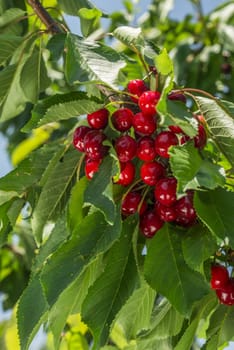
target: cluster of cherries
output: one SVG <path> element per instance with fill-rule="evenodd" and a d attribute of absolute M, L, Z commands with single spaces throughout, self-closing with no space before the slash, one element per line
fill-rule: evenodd
<path fill-rule="evenodd" d="M 84 163 L 84 170 L 87 178 L 91 179 L 98 170 L 102 160 L 108 152 L 108 147 L 104 142 L 107 138 L 105 131 L 107 126 L 115 130 L 117 137 L 111 141 L 118 157 L 120 168 L 119 176 L 113 178 L 113 183 L 127 187 L 127 190 L 122 199 L 122 215 L 125 217 L 138 212 L 140 217 L 140 230 L 145 237 L 150 238 L 167 222 L 186 227 L 196 224 L 197 217 L 193 204 L 193 191 L 188 191 L 182 198 L 177 198 L 177 179 L 171 174 L 168 158 L 170 157 L 169 150 L 171 146 L 182 145 L 187 142 L 193 142 L 194 147 L 201 149 L 205 146 L 207 137 L 201 116 L 194 115 L 198 123 L 198 134 L 192 139 L 177 125 L 171 125 L 167 128 L 158 128 L 158 118 L 156 107 L 160 97 L 160 92 L 150 90 L 142 79 L 135 79 L 128 82 L 127 93 L 131 99 L 128 109 L 125 102 L 123 107 L 118 108 L 111 114 L 106 107 L 87 115 L 87 125 L 77 127 L 73 136 L 73 143 L 76 149 L 85 154 Z M 186 102 L 185 96 L 181 93 L 173 92 L 168 95 L 168 99 Z"/>
<path fill-rule="evenodd" d="M 227 305 L 231 306 L 234 305 L 234 278 L 229 276 L 229 274 L 228 270 L 225 266 L 218 264 L 214 264 L 211 268 L 211 278 L 210 282 L 211 288 L 215 290 L 218 298 L 221 303 Z"/>

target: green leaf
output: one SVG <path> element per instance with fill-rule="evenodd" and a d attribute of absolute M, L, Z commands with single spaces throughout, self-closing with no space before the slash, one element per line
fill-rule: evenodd
<path fill-rule="evenodd" d="M 234 246 L 234 227 L 233 223 L 234 201 L 234 192 L 229 192 L 221 188 L 204 192 L 196 192 L 194 198 L 194 205 L 198 216 L 215 236 L 223 240 L 227 237 L 231 245 Z"/>
<path fill-rule="evenodd" d="M 80 312 L 80 305 L 77 309 L 77 304 L 81 305 L 87 294 L 89 288 L 100 274 L 103 268 L 102 256 L 100 256 L 90 264 L 81 275 L 70 284 L 61 294 L 56 302 L 50 310 L 49 315 L 49 327 L 53 334 L 55 347 L 56 349 L 60 349 L 59 348 L 60 337 L 66 323 L 67 319 L 70 314 L 74 313 L 74 309 L 76 309 L 76 312 Z M 63 311 L 61 314 L 61 309 Z"/>
<path fill-rule="evenodd" d="M 158 72 L 163 75 L 168 75 L 172 73 L 173 73 L 173 63 L 170 57 L 167 52 L 166 48 L 163 48 L 159 54 L 155 56 L 155 66 Z"/>
<path fill-rule="evenodd" d="M 145 261 L 144 269 L 145 277 L 149 284 L 157 291 L 166 297 L 175 308 L 181 313 L 185 315 L 190 312 L 194 302 L 198 300 L 207 293 L 209 289 L 201 274 L 190 269 L 185 262 L 182 253 L 181 242 L 180 235 L 183 233 L 165 224 L 163 227 L 151 241 L 148 245 L 148 250 Z"/>
<path fill-rule="evenodd" d="M 178 180 L 178 192 L 182 192 L 189 188 L 187 184 L 194 178 L 200 167 L 202 162 L 202 159 L 197 149 L 195 148 L 193 143 L 188 142 L 182 146 L 176 146 L 171 148 L 169 152 L 170 154 L 170 164 L 173 174 Z"/>
<path fill-rule="evenodd" d="M 11 22 L 20 18 L 24 16 L 26 12 L 18 8 L 9 8 L 11 9 L 7 9 L 2 15 L 1 13 L 0 20 L 0 28 L 2 28 L 6 26 L 11 23 Z"/>
<path fill-rule="evenodd" d="M 207 337 L 211 339 L 212 337 L 216 335 L 217 345 L 218 347 L 223 345 L 226 342 L 233 340 L 234 315 L 234 308 L 223 305 L 220 305 L 212 315 L 210 319 L 210 322 L 209 327 L 207 331 Z"/>
<path fill-rule="evenodd" d="M 76 228 L 76 227 L 84 217 L 83 209 L 84 201 L 84 193 L 86 189 L 88 184 L 88 180 L 86 176 L 83 177 L 83 178 L 76 183 L 71 192 L 70 201 L 69 199 L 68 218 L 68 224 L 71 232 L 73 232 Z"/>
<path fill-rule="evenodd" d="M 0 206 L 0 247 L 1 247 L 7 242 L 7 238 L 10 231 L 11 231 L 12 227 L 10 223 L 8 215 L 8 211 L 12 203 L 12 201 L 8 201 Z"/>
<path fill-rule="evenodd" d="M 195 226 L 188 230 L 186 234 L 182 239 L 182 245 L 184 258 L 188 266 L 195 270 L 200 271 L 202 265 L 206 259 L 213 255 L 216 249 L 216 243 L 213 236 L 211 234 L 203 225 L 199 227 Z"/>
<path fill-rule="evenodd" d="M 37 101 L 40 92 L 45 90 L 48 86 L 50 81 L 47 72 L 40 48 L 34 47 L 33 52 L 25 63 L 21 73 L 20 80 L 20 84 L 25 96 L 27 100 L 33 103 Z"/>
<path fill-rule="evenodd" d="M 121 57 L 119 53 L 112 48 L 99 43 L 90 42 L 83 40 L 79 37 L 73 34 L 68 34 L 66 42 L 66 51 L 65 74 L 69 84 L 89 82 L 102 83 L 106 84 L 113 88 L 118 88 L 118 79 L 119 71 L 125 66 L 125 62 Z"/>
<path fill-rule="evenodd" d="M 92 3 L 88 0 L 78 0 L 80 1 L 72 0 L 58 0 L 58 3 L 61 8 L 64 12 L 73 16 L 79 13 L 77 12 L 82 8 L 92 9 L 94 7 Z"/>
<path fill-rule="evenodd" d="M 0 64 L 4 64 L 8 59 L 10 59 L 14 52 L 19 46 L 22 42 L 22 37 L 14 35 L 9 35 L 4 34 L 6 35 L 0 35 L 0 44 L 1 48 L 0 55 Z"/>
<path fill-rule="evenodd" d="M 97 255 L 106 251 L 120 235 L 121 229 L 121 221 L 120 214 L 117 214 L 114 225 L 108 225 L 100 211 L 97 211 L 85 217 L 76 228 L 76 229 L 71 239 L 58 248 L 56 252 L 52 255 L 44 269 L 42 275 L 42 280 L 46 296 L 49 304 L 53 305 L 60 295 L 84 270 L 97 256 Z"/>
<path fill-rule="evenodd" d="M 141 287 L 135 290 L 126 303 L 122 308 L 118 314 L 115 322 L 114 329 L 117 327 L 117 329 L 121 328 L 125 336 L 128 341 L 135 338 L 140 331 L 144 329 L 145 330 L 150 328 L 150 323 L 151 315 L 155 299 L 156 293 L 150 286 L 145 283 L 143 283 Z"/>
<path fill-rule="evenodd" d="M 142 31 L 140 27 L 136 28 L 134 27 L 124 26 L 120 26 L 114 30 L 113 33 L 114 37 L 123 43 L 128 47 L 130 48 L 135 47 L 144 43 L 142 33 Z"/>
<path fill-rule="evenodd" d="M 217 100 L 212 100 L 204 97 L 194 96 L 195 99 L 199 107 L 201 112 L 204 116 L 210 131 L 212 137 L 217 144 L 232 166 L 234 166 L 234 156 L 233 152 L 234 146 L 234 121 L 228 110 Z"/>
<path fill-rule="evenodd" d="M 23 127 L 23 131 L 27 132 L 34 128 L 53 122 L 57 122 L 61 120 L 67 120 L 79 116 L 91 113 L 103 107 L 103 102 L 100 101 L 94 98 L 90 98 L 85 92 L 73 92 L 65 94 L 58 94 L 47 98 L 39 102 L 34 108 L 32 112 L 32 117 L 30 121 Z"/>
<path fill-rule="evenodd" d="M 114 166 L 114 162 L 112 157 L 105 157 L 101 165 L 99 171 L 95 175 L 92 180 L 89 184 L 85 192 L 84 197 L 84 202 L 93 205 L 97 208 L 101 210 L 105 216 L 107 222 L 112 223 L 114 222 L 116 211 L 115 205 L 113 197 L 112 180 L 112 176 L 116 174 L 116 170 Z"/>
<path fill-rule="evenodd" d="M 100 23 L 99 24 L 101 15 L 102 17 L 102 12 L 96 8 L 90 9 L 85 8 L 81 8 L 78 13 L 80 18 L 81 24 L 81 31 L 84 37 L 86 37 L 88 36 L 97 29 Z"/>
<path fill-rule="evenodd" d="M 18 193 L 14 191 L 4 191 L 0 189 L 0 206 L 6 202 L 7 202 L 13 198 L 18 197 Z"/>
<path fill-rule="evenodd" d="M 17 310 L 17 319 L 20 341 L 22 350 L 27 350 L 29 346 L 40 326 L 45 320 L 48 307 L 47 303 L 45 299 L 41 284 L 37 275 L 35 278 L 31 280 L 29 284 L 23 293 L 20 299 Z M 36 308 L 35 305 L 35 300 L 36 302 Z"/>
<path fill-rule="evenodd" d="M 201 166 L 194 180 L 194 181 L 187 185 L 192 187 L 189 188 L 196 188 L 196 186 L 200 187 L 204 187 L 210 189 L 214 189 L 219 186 L 224 186 L 225 184 L 225 174 L 224 169 L 219 166 L 215 164 L 211 163 L 211 161 L 204 159 L 201 164 Z M 192 186 L 195 185 L 195 187 Z"/>
<path fill-rule="evenodd" d="M 111 249 L 109 250 L 106 262 L 106 266 L 103 272 L 90 289 L 82 307 L 82 317 L 93 333 L 94 341 L 94 349 L 98 349 L 105 344 L 108 338 L 109 329 L 117 313 L 125 303 L 135 288 L 138 278 L 135 262 L 131 250 L 132 231 L 136 223 L 133 218 L 127 218 L 123 224 L 123 229 L 119 241 L 115 243 Z"/>
<path fill-rule="evenodd" d="M 74 179 L 79 161 L 80 155 L 76 150 L 72 148 L 67 151 L 64 155 L 63 159 L 57 163 L 55 167 L 51 169 L 51 171 L 39 197 L 37 204 L 33 213 L 32 224 L 33 232 L 39 243 L 43 237 L 43 229 L 48 220 L 52 219 L 56 212 L 61 213 L 64 207 L 67 200 L 66 196 L 70 195 L 70 189 L 74 182 Z"/>
<path fill-rule="evenodd" d="M 147 337 L 148 339 L 152 338 L 153 339 L 165 339 L 177 335 L 180 331 L 182 327 L 184 321 L 184 317 L 166 300 L 164 298 L 154 309 L 151 322 L 151 329 L 149 333 L 145 336 L 143 338 Z"/>

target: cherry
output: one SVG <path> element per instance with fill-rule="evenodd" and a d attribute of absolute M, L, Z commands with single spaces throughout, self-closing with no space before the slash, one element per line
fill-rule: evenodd
<path fill-rule="evenodd" d="M 148 185 L 152 186 L 156 184 L 159 179 L 165 176 L 165 172 L 166 170 L 164 166 L 160 163 L 156 161 L 152 162 L 148 162 L 143 164 L 140 169 L 140 175 L 142 180 Z"/>
<path fill-rule="evenodd" d="M 166 222 L 171 222 L 176 220 L 176 212 L 174 206 L 175 205 L 168 207 L 164 205 L 159 202 L 156 202 L 155 209 L 157 213 L 162 220 Z"/>
<path fill-rule="evenodd" d="M 126 216 L 131 215 L 135 213 L 139 210 L 139 214 L 142 215 L 145 211 L 147 207 L 147 205 L 145 201 L 143 201 L 140 208 L 138 209 L 139 206 L 142 199 L 141 193 L 132 191 L 133 192 L 129 192 L 124 198 L 121 208 L 122 214 Z"/>
<path fill-rule="evenodd" d="M 188 194 L 178 200 L 175 205 L 175 210 L 177 215 L 176 222 L 177 223 L 182 226 L 189 226 L 194 224 L 196 220 L 197 217 L 196 212 L 193 205 L 193 196 L 192 196 Z"/>
<path fill-rule="evenodd" d="M 229 306 L 234 305 L 234 279 L 232 278 L 230 278 L 228 282 L 220 289 L 218 289 L 216 290 L 216 294 L 218 298 L 222 304 L 229 305 Z"/>
<path fill-rule="evenodd" d="M 154 193 L 156 200 L 157 200 L 162 204 L 165 206 L 170 206 L 174 204 L 176 202 L 177 198 L 176 194 L 177 182 L 176 178 L 172 177 L 166 177 L 168 178 L 163 178 L 158 181 L 155 188 Z"/>
<path fill-rule="evenodd" d="M 201 114 L 195 114 L 194 116 L 197 120 L 198 122 L 204 125 L 206 124 L 206 121 L 203 115 Z"/>
<path fill-rule="evenodd" d="M 186 99 L 185 95 L 181 92 L 176 91 L 172 91 L 168 96 L 168 99 L 172 100 L 181 101 L 181 102 L 186 103 Z"/>
<path fill-rule="evenodd" d="M 180 133 L 184 134 L 183 130 L 177 125 L 171 125 L 167 127 L 171 130 L 169 131 L 171 131 L 176 134 L 178 133 L 179 135 Z"/>
<path fill-rule="evenodd" d="M 131 160 L 135 157 L 137 149 L 137 144 L 135 140 L 131 136 L 127 135 L 123 135 L 116 139 L 115 147 L 117 155 L 121 163 L 122 162 L 126 162 Z"/>
<path fill-rule="evenodd" d="M 85 174 L 88 179 L 92 179 L 94 175 L 98 170 L 102 160 L 100 159 L 94 159 L 86 158 L 85 163 Z"/>
<path fill-rule="evenodd" d="M 140 79 L 135 79 L 128 82 L 127 89 L 129 93 L 138 96 L 136 97 L 131 97 L 132 101 L 136 102 L 137 104 L 138 100 L 138 99 L 141 95 L 141 94 L 147 90 L 147 87 L 144 81 Z"/>
<path fill-rule="evenodd" d="M 152 116 L 156 114 L 156 108 L 155 108 L 160 98 L 160 93 L 161 92 L 148 90 L 148 91 L 143 92 L 139 98 L 138 104 L 141 110 L 144 114 L 150 115 Z"/>
<path fill-rule="evenodd" d="M 133 182 L 135 175 L 135 168 L 134 164 L 130 161 L 123 163 L 120 162 L 120 173 L 118 181 L 116 183 L 123 186 L 127 186 L 131 184 Z"/>
<path fill-rule="evenodd" d="M 121 108 L 123 109 L 116 110 L 112 115 L 112 122 L 115 129 L 122 132 L 125 131 L 129 130 L 132 125 L 132 120 L 134 115 L 132 111 L 130 109 L 126 108 Z"/>
<path fill-rule="evenodd" d="M 106 139 L 106 136 L 99 130 L 92 130 L 87 132 L 84 138 L 84 150 L 88 158 L 95 159 L 102 159 L 103 157 L 106 153 L 108 148 L 101 143 Z"/>
<path fill-rule="evenodd" d="M 76 128 L 73 135 L 73 144 L 75 148 L 81 152 L 84 152 L 84 138 L 86 134 L 90 131 L 91 131 L 91 128 L 87 126 L 80 126 Z"/>
<path fill-rule="evenodd" d="M 227 268 L 223 266 L 218 264 L 215 264 L 211 266 L 211 277 L 210 284 L 212 289 L 220 289 L 224 287 L 229 281 L 229 274 Z"/>
<path fill-rule="evenodd" d="M 143 235 L 147 238 L 151 238 L 156 234 L 158 230 L 160 230 L 164 223 L 158 215 L 154 210 L 147 210 L 140 218 L 140 230 Z"/>
<path fill-rule="evenodd" d="M 87 120 L 90 126 L 95 129 L 103 129 L 107 126 L 108 122 L 109 111 L 105 108 L 102 108 L 92 113 L 87 115 Z"/>
<path fill-rule="evenodd" d="M 156 153 L 154 147 L 154 140 L 149 136 L 144 136 L 137 141 L 137 157 L 142 160 L 146 162 L 154 160 Z"/>
<path fill-rule="evenodd" d="M 205 147 L 207 141 L 207 137 L 205 129 L 203 125 L 201 124 L 199 124 L 198 129 L 198 133 L 194 138 L 194 144 L 196 148 L 201 149 Z"/>
<path fill-rule="evenodd" d="M 157 127 L 157 123 L 155 117 L 151 115 L 145 114 L 141 112 L 137 113 L 136 113 L 132 121 L 132 124 L 135 131 L 139 133 L 144 135 L 148 135 L 153 134 Z"/>
<path fill-rule="evenodd" d="M 177 137 L 176 134 L 170 131 L 162 131 L 156 136 L 155 141 L 155 149 L 156 153 L 162 157 L 167 158 L 171 157 L 170 156 L 168 152 L 170 147 L 174 145 L 177 145 L 179 142 Z"/>

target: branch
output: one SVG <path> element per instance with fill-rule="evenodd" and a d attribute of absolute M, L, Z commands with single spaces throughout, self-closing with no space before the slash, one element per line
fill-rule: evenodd
<path fill-rule="evenodd" d="M 54 20 L 41 4 L 39 0 L 28 0 L 28 4 L 33 8 L 36 14 L 45 25 L 48 30 L 49 31 L 53 34 L 60 33 L 64 32 L 63 31 L 60 27 L 57 22 L 54 21 Z"/>

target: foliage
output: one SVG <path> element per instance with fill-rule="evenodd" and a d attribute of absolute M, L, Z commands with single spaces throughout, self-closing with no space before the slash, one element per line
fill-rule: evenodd
<path fill-rule="evenodd" d="M 29 6 L 32 1 L 0 0 L 0 130 L 8 138 L 10 155 L 15 168 L 0 179 L 0 290 L 4 298 L 3 306 L 5 310 L 16 308 L 19 339 L 22 350 L 27 350 L 42 325 L 48 337 L 48 348 L 60 349 L 141 350 L 165 349 L 188 350 L 197 345 L 197 338 L 206 339 L 202 349 L 220 349 L 233 339 L 234 306 L 220 304 L 215 293 L 210 287 L 210 268 L 214 261 L 227 266 L 231 276 L 234 264 L 234 224 L 233 220 L 234 192 L 234 121 L 233 59 L 234 17 L 233 1 L 228 1 L 207 15 L 203 13 L 200 1 L 192 1 L 196 16 L 188 16 L 179 22 L 168 16 L 174 1 L 154 0 L 142 18 L 137 19 L 133 1 L 124 1 L 125 10 L 108 15 L 88 1 L 48 0 L 41 2 L 49 18 L 49 25 L 38 11 Z M 158 128 L 163 131 L 173 124 L 179 126 L 189 139 L 185 144 L 172 147 L 164 164 L 177 181 L 178 201 L 189 190 L 194 192 L 194 206 L 197 216 L 195 225 L 187 227 L 168 222 L 150 239 L 145 238 L 139 228 L 141 217 L 138 213 L 125 217 L 121 212 L 122 201 L 138 182 L 128 186 L 121 186 L 115 183 L 121 171 L 113 141 L 122 134 L 114 128 L 110 117 L 105 131 L 107 138 L 104 142 L 109 151 L 91 180 L 85 176 L 84 155 L 73 146 L 73 134 L 78 126 L 87 125 L 87 115 L 103 108 L 107 109 L 110 115 L 121 107 L 128 107 L 135 113 L 139 111 L 126 86 L 131 79 L 144 79 L 150 90 L 160 90 L 160 98 L 157 104 Z M 1 349 L 9 349 L 10 334 L 16 333 L 14 319 L 0 324 Z M 208 136 L 206 147 L 194 147 L 193 139 L 197 134 L 201 124 Z M 66 22 L 66 14 L 73 15 L 80 25 L 82 36 L 71 33 Z M 172 91 L 186 99 L 186 103 L 167 98 Z M 102 18 L 109 19 L 108 28 L 102 28 Z M 142 162 L 134 160 L 137 176 Z M 150 186 L 144 186 L 144 200 L 149 194 Z M 132 127 L 128 134 L 136 138 Z M 202 122 L 193 116 L 202 116 Z"/>

